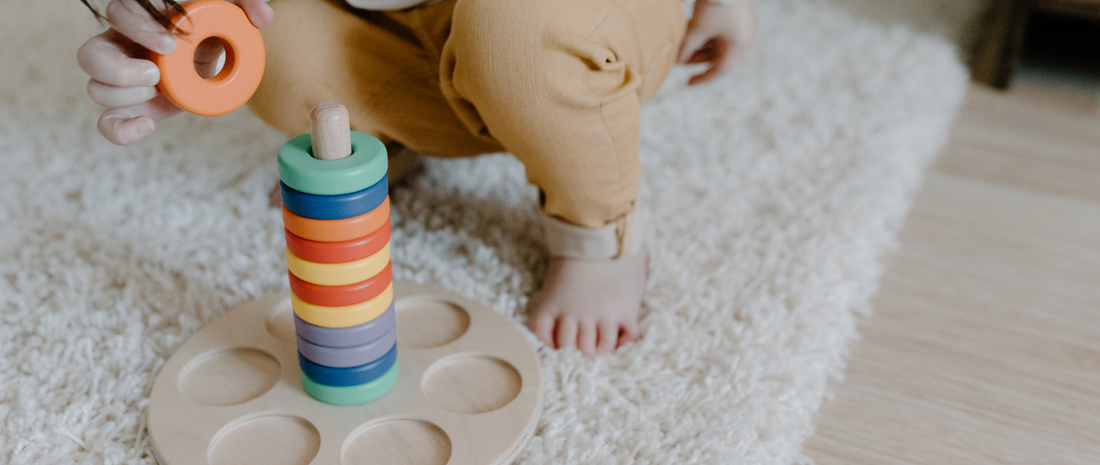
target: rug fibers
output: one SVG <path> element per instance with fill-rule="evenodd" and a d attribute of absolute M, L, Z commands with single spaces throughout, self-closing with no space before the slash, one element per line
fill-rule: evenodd
<path fill-rule="evenodd" d="M 811 0 L 759 1 L 761 36 L 746 61 L 714 85 L 685 87 L 689 70 L 678 69 L 643 113 L 644 208 L 651 220 L 652 271 L 640 341 L 590 362 L 573 350 L 551 351 L 529 336 L 544 366 L 545 412 L 519 463 L 612 464 L 728 463 L 779 464 L 806 462 L 801 445 L 813 432 L 813 415 L 843 371 L 845 351 L 881 275 L 880 256 L 893 245 L 925 166 L 940 148 L 967 81 L 952 41 L 977 11 L 947 1 L 889 2 L 912 21 L 883 24 L 831 2 Z M 244 110 L 218 118 L 183 116 L 162 123 L 154 136 L 127 149 L 110 146 L 94 130 L 99 109 L 84 94 L 85 77 L 75 65 L 75 50 L 99 28 L 76 1 L 0 1 L 0 186 L 0 462 L 15 464 L 154 464 L 144 425 L 147 396 L 159 367 L 194 331 L 235 305 L 287 288 L 280 215 L 266 206 L 266 194 L 275 181 L 274 155 L 285 139 Z M 523 167 L 507 154 L 429 163 L 425 174 L 393 193 L 395 278 L 439 285 L 486 303 L 522 328 L 548 259 L 535 226 L 535 191 L 523 182 Z"/>

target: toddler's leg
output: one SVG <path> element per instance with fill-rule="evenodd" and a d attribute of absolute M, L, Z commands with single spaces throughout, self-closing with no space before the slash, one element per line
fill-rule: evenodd
<path fill-rule="evenodd" d="M 442 91 L 471 133 L 499 142 L 525 164 L 528 180 L 540 188 L 553 262 L 530 326 L 542 341 L 557 347 L 577 346 L 588 356 L 613 350 L 622 340 L 635 337 L 645 279 L 646 258 L 633 212 L 642 167 L 638 160 L 640 106 L 658 87 L 673 64 L 686 24 L 680 0 L 457 0 L 450 35 L 444 48 L 441 67 Z"/>
<path fill-rule="evenodd" d="M 422 25 L 421 18 L 430 12 L 449 19 L 449 9 L 443 15 L 433 11 L 450 6 L 440 4 L 409 11 L 368 11 L 352 9 L 341 0 L 271 0 L 270 4 L 275 11 L 275 20 L 263 30 L 267 54 L 264 78 L 249 104 L 251 110 L 267 123 L 293 137 L 309 131 L 309 111 L 315 103 L 328 100 L 338 101 L 348 108 L 352 129 L 373 135 L 389 145 L 396 142 L 415 151 L 459 156 L 504 151 L 496 142 L 471 136 L 440 92 L 438 52 L 432 53 L 434 39 Z"/>

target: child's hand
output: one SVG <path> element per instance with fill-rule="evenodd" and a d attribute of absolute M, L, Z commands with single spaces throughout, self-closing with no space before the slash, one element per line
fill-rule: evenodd
<path fill-rule="evenodd" d="M 155 87 L 160 78 L 159 70 L 147 57 L 150 50 L 163 54 L 171 53 L 176 47 L 176 37 L 153 19 L 137 0 L 112 0 L 106 9 L 106 17 L 111 28 L 89 40 L 79 49 L 77 56 L 79 66 L 91 77 L 87 90 L 92 100 L 106 107 L 98 122 L 98 130 L 109 141 L 118 145 L 129 145 L 154 131 L 156 122 L 183 111 L 158 93 Z M 251 22 L 258 27 L 266 26 L 273 19 L 274 11 L 262 0 L 233 0 L 244 9 Z M 222 50 L 217 41 L 211 41 L 209 46 L 200 47 L 196 54 L 196 66 L 202 76 L 211 75 Z"/>
<path fill-rule="evenodd" d="M 756 17 L 753 2 L 748 0 L 730 4 L 711 3 L 706 0 L 697 0 L 694 9 L 694 14 L 688 25 L 688 29 L 677 60 L 679 64 L 709 63 L 709 68 L 702 73 L 692 77 L 687 84 L 694 85 L 708 82 L 727 72 L 741 57 L 752 43 L 756 32 Z"/>

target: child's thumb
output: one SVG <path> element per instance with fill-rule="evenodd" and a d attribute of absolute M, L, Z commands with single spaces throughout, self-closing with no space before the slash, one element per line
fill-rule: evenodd
<path fill-rule="evenodd" d="M 234 0 L 234 3 L 243 9 L 251 22 L 258 28 L 263 27 L 271 23 L 274 18 L 274 13 L 272 8 L 263 0 Z"/>
<path fill-rule="evenodd" d="M 686 64 L 694 53 L 705 45 L 707 38 L 705 34 L 699 32 L 689 25 L 689 29 L 686 34 L 677 59 L 677 63 Z"/>

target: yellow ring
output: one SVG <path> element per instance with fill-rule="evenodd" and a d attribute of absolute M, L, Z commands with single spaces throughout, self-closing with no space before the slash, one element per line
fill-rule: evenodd
<path fill-rule="evenodd" d="M 299 278 L 310 283 L 325 286 L 341 286 L 359 283 L 373 277 L 382 271 L 390 260 L 390 247 L 388 243 L 384 247 L 374 254 L 366 258 L 350 262 L 329 264 L 314 263 L 295 256 L 287 247 L 286 256 L 289 271 Z"/>
<path fill-rule="evenodd" d="M 332 328 L 339 328 L 355 326 L 369 322 L 383 314 L 390 306 L 393 301 L 393 286 L 391 282 L 378 296 L 358 304 L 339 307 L 327 307 L 310 304 L 303 301 L 292 293 L 291 297 L 292 307 L 295 313 L 303 320 L 313 325 Z"/>

